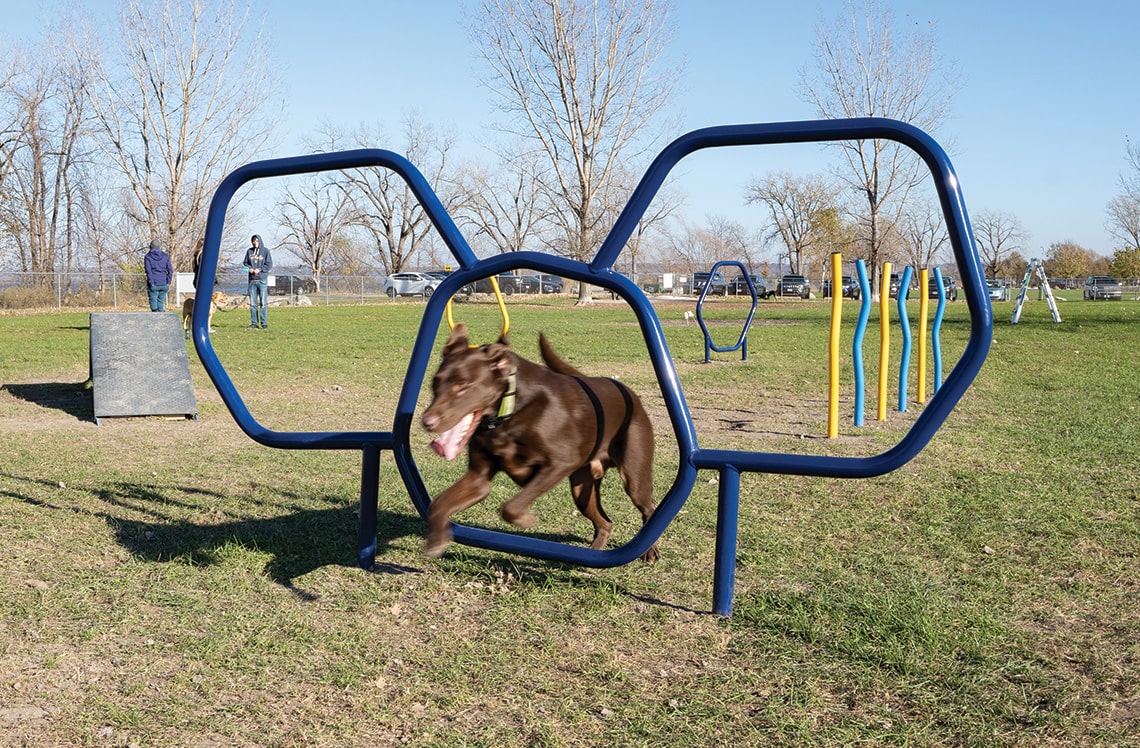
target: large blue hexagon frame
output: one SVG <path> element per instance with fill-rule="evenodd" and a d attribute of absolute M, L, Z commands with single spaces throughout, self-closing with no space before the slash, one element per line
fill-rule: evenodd
<path fill-rule="evenodd" d="M 417 197 L 459 265 L 427 303 L 410 358 L 391 430 L 370 432 L 278 432 L 263 427 L 252 416 L 215 353 L 208 334 L 207 305 L 195 307 L 191 326 L 196 352 L 239 427 L 254 440 L 269 447 L 289 449 L 353 449 L 363 453 L 358 558 L 361 567 L 371 568 L 375 558 L 380 452 L 390 450 L 416 510 L 425 517 L 431 500 L 409 447 L 413 414 L 448 298 L 468 282 L 522 266 L 607 288 L 629 303 L 641 327 L 679 449 L 678 474 L 650 521 L 626 544 L 612 549 L 594 550 L 520 535 L 454 524 L 455 540 L 464 544 L 584 566 L 613 567 L 637 559 L 656 541 L 687 499 L 700 468 L 720 471 L 712 608 L 720 615 L 731 614 L 741 471 L 846 478 L 870 477 L 892 471 L 912 459 L 930 440 L 978 373 L 989 348 L 992 332 L 992 312 L 958 180 L 947 154 L 928 134 L 908 124 L 879 118 L 713 126 L 688 133 L 669 144 L 654 160 L 594 258 L 588 264 L 534 252 L 516 252 L 479 260 L 420 172 L 404 158 L 387 150 L 367 149 L 255 162 L 237 169 L 224 180 L 212 199 L 205 234 L 199 293 L 213 292 L 225 213 L 237 189 L 251 180 L 313 172 L 377 166 L 396 171 Z M 894 447 L 871 457 L 834 457 L 700 448 L 659 319 L 646 296 L 631 280 L 613 270 L 614 263 L 671 169 L 685 156 L 706 148 L 871 139 L 890 139 L 913 149 L 929 168 L 941 205 L 970 314 L 970 335 L 961 358 L 914 423 Z"/>

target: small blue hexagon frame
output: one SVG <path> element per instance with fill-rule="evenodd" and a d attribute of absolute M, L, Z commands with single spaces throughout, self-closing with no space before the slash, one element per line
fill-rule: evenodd
<path fill-rule="evenodd" d="M 267 429 L 255 420 L 217 357 L 208 335 L 208 305 L 196 306 L 190 325 L 195 348 L 207 372 L 238 425 L 252 439 L 267 446 L 286 449 L 359 449 L 363 455 L 358 562 L 369 569 L 375 560 L 380 452 L 390 450 L 415 508 L 425 517 L 431 500 L 410 450 L 410 432 L 415 407 L 447 301 L 465 283 L 523 266 L 610 289 L 629 303 L 639 322 L 679 448 L 679 472 L 652 519 L 627 543 L 614 549 L 594 550 L 525 536 L 454 524 L 455 541 L 469 545 L 591 567 L 616 567 L 638 558 L 656 541 L 687 499 L 699 469 L 720 470 L 713 609 L 720 615 L 731 614 L 741 471 L 847 478 L 868 477 L 892 471 L 909 461 L 928 443 L 977 374 L 988 351 L 992 332 L 992 312 L 959 184 L 947 154 L 929 135 L 910 125 L 881 117 L 709 127 L 685 134 L 667 146 L 652 163 L 596 255 L 588 264 L 534 252 L 516 252 L 479 260 L 421 173 L 402 156 L 379 148 L 260 161 L 242 166 L 224 179 L 210 203 L 198 291 L 208 296 L 213 290 L 226 210 L 237 189 L 251 180 L 305 173 L 378 166 L 397 172 L 413 192 L 459 265 L 428 301 L 412 352 L 390 432 L 281 432 Z M 612 266 L 668 174 L 683 157 L 705 148 L 888 138 L 914 150 L 928 166 L 938 194 L 971 318 L 970 335 L 962 357 L 906 434 L 895 446 L 876 456 L 855 458 L 701 449 L 659 319 L 646 296 L 631 280 L 613 270 Z"/>
<path fill-rule="evenodd" d="M 747 269 L 742 262 L 734 260 L 723 260 L 715 263 L 709 270 L 709 278 L 699 296 L 696 307 L 696 317 L 705 339 L 705 363 L 710 363 L 712 351 L 725 352 L 741 351 L 742 360 L 747 360 L 747 337 L 757 309 L 758 301 L 756 289 Z M 740 335 L 736 343 L 730 346 L 719 346 L 713 343 L 711 333 L 703 315 L 704 303 L 712 285 L 712 280 L 719 268 L 730 265 L 736 266 L 745 280 L 751 299 L 750 310 L 742 326 Z"/>

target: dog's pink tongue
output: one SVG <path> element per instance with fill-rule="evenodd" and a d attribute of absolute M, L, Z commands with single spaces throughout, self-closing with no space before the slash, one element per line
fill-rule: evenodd
<path fill-rule="evenodd" d="M 475 414 L 468 414 L 453 427 L 440 435 L 430 443 L 433 449 L 440 457 L 450 460 L 455 458 L 461 450 Z"/>

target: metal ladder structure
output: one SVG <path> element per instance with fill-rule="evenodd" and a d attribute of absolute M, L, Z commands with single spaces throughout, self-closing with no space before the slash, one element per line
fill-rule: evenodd
<path fill-rule="evenodd" d="M 1042 293 L 1046 299 L 1054 322 L 1058 324 L 1062 321 L 1041 260 L 1034 258 L 1030 263 L 1025 274 L 1011 319 L 1011 324 L 1018 324 L 1022 308 L 1025 301 L 1031 277 L 1036 275 Z"/>

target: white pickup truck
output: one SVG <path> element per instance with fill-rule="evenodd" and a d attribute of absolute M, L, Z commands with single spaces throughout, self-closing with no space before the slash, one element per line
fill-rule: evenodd
<path fill-rule="evenodd" d="M 1083 299 L 1088 300 L 1120 300 L 1122 296 L 1122 287 L 1118 279 L 1112 276 L 1090 276 L 1085 281 L 1083 287 Z"/>

